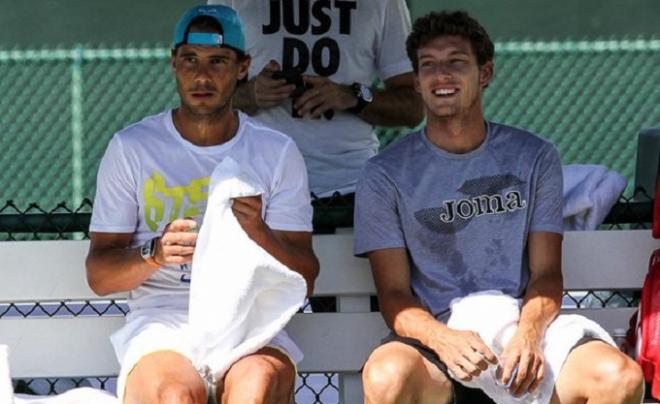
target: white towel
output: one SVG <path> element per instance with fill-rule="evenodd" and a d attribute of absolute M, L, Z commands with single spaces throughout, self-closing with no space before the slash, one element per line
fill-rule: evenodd
<path fill-rule="evenodd" d="M 200 231 L 193 259 L 189 307 L 189 323 L 192 334 L 194 363 L 206 365 L 218 381 L 235 361 L 263 347 L 283 328 L 304 302 L 306 291 L 306 282 L 302 276 L 283 265 L 248 237 L 231 211 L 232 198 L 264 194 L 259 183 L 251 177 L 231 158 L 225 158 L 212 173 L 210 184 L 208 205 Z"/>
<path fill-rule="evenodd" d="M 565 230 L 595 230 L 603 221 L 611 209 L 615 205 L 626 186 L 627 182 L 626 178 L 602 165 L 567 165 L 562 167 L 564 180 L 563 192 L 564 198 L 563 214 Z"/>
<path fill-rule="evenodd" d="M 0 345 L 0 403 L 4 403 L 11 404 L 13 401 L 13 389 L 11 381 L 9 361 L 9 349 L 7 345 Z"/>
<path fill-rule="evenodd" d="M 40 396 L 20 394 L 14 396 L 11 381 L 9 358 L 9 348 L 5 345 L 0 345 L 0 404 L 88 404 L 92 403 L 97 404 L 118 404 L 119 402 L 115 397 L 106 392 L 88 387 L 72 389 L 62 394 L 50 396 Z"/>
<path fill-rule="evenodd" d="M 548 326 L 543 344 L 543 350 L 545 357 L 545 376 L 537 391 L 517 398 L 509 394 L 505 387 L 496 380 L 497 365 L 491 365 L 476 378 L 467 383 L 456 379 L 467 387 L 482 389 L 486 394 L 498 403 L 507 403 L 544 404 L 549 403 L 557 377 L 570 350 L 583 336 L 592 336 L 601 339 L 614 346 L 614 342 L 606 331 L 596 323 L 580 315 L 560 315 Z M 477 332 L 482 339 L 499 358 L 504 348 L 516 331 L 519 317 L 519 301 L 498 291 L 486 291 L 469 295 L 463 298 L 455 299 L 451 302 L 451 315 L 447 323 L 448 327 L 461 330 L 471 330 Z"/>

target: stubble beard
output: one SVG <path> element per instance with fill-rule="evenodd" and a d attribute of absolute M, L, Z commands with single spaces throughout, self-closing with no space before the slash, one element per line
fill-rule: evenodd
<path fill-rule="evenodd" d="M 193 105 L 186 101 L 185 97 L 180 96 L 181 110 L 192 119 L 196 121 L 207 120 L 213 120 L 222 116 L 227 112 L 231 105 L 229 101 L 224 102 L 213 105 Z"/>
<path fill-rule="evenodd" d="M 184 89 L 182 84 L 177 77 L 177 89 L 179 94 L 181 110 L 190 118 L 197 121 L 202 120 L 212 120 L 221 117 L 226 113 L 227 109 L 231 107 L 231 97 L 227 100 L 219 100 L 216 105 L 210 104 L 194 105 L 188 101 L 184 95 L 186 90 Z"/>
<path fill-rule="evenodd" d="M 445 121 L 453 119 L 459 119 L 468 118 L 473 115 L 475 111 L 481 111 L 481 98 L 479 94 L 475 94 L 469 101 L 464 104 L 460 100 L 450 105 L 435 106 L 435 108 L 428 108 L 427 115 L 428 116 L 430 111 L 437 119 Z"/>

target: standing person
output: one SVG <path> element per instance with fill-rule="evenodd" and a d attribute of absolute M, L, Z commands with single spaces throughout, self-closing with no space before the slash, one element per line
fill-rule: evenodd
<path fill-rule="evenodd" d="M 198 6 L 187 11 L 176 25 L 171 63 L 180 98 L 179 107 L 147 118 L 118 132 L 111 141 L 99 169 L 96 195 L 90 229 L 91 244 L 87 260 L 87 276 L 91 288 L 100 295 L 130 290 L 128 323 L 111 337 L 121 368 L 118 384 L 118 396 L 126 403 L 206 403 L 208 392 L 218 388 L 211 398 L 224 403 L 290 403 L 295 377 L 295 361 L 301 359 L 299 350 L 283 330 L 264 348 L 235 362 L 217 386 L 207 386 L 208 378 L 193 366 L 182 328 L 187 321 L 191 261 L 197 236 L 192 230 L 196 223 L 186 217 L 200 217 L 206 208 L 209 178 L 214 168 L 227 156 L 252 172 L 266 192 L 259 196 L 234 198 L 232 208 L 235 217 L 250 238 L 279 261 L 304 276 L 310 293 L 319 267 L 311 246 L 311 209 L 303 159 L 293 141 L 281 133 L 266 127 L 232 108 L 232 97 L 238 81 L 247 75 L 251 57 L 245 53 L 243 26 L 235 11 L 225 6 Z"/>
<path fill-rule="evenodd" d="M 308 169 L 311 190 L 317 198 L 329 197 L 337 192 L 343 195 L 349 194 L 348 200 L 351 204 L 357 176 L 366 161 L 377 153 L 379 145 L 373 126 L 417 126 L 423 118 L 420 98 L 413 89 L 412 69 L 405 53 L 405 39 L 410 30 L 410 16 L 404 0 L 365 0 L 317 1 L 211 0 L 208 2 L 230 5 L 236 9 L 246 25 L 246 46 L 253 58 L 247 82 L 239 86 L 234 99 L 235 107 L 252 115 L 268 126 L 287 133 L 295 140 L 303 155 Z M 294 82 L 296 74 L 303 74 L 297 86 L 278 76 L 281 72 Z M 370 87 L 378 76 L 386 87 L 382 90 Z"/>
<path fill-rule="evenodd" d="M 415 71 L 415 88 L 421 93 L 427 117 L 427 127 L 404 138 L 367 163 L 356 190 L 355 253 L 369 258 L 384 318 L 393 332 L 369 357 L 363 373 L 366 403 L 492 403 L 481 390 L 467 389 L 447 376 L 450 370 L 460 380 L 469 381 L 493 364 L 499 365 L 499 380 L 513 397 L 536 391 L 545 376 L 546 362 L 542 348 L 547 329 L 559 312 L 562 293 L 561 256 L 562 234 L 562 177 L 558 153 L 548 141 L 523 130 L 484 120 L 481 97 L 493 76 L 494 47 L 483 27 L 465 12 L 433 12 L 417 20 L 407 41 L 407 50 Z M 601 340 L 585 337 L 571 348 L 550 391 L 552 402 L 640 403 L 643 390 L 641 370 L 632 360 Z M 451 300 L 486 290 L 497 290 L 522 301 L 516 331 L 498 359 L 477 333 L 447 328 Z"/>

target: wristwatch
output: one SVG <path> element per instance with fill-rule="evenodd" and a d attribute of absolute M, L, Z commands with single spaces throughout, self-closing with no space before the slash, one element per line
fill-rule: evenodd
<path fill-rule="evenodd" d="M 140 246 L 140 254 L 147 264 L 154 268 L 158 268 L 162 266 L 156 261 L 154 257 L 156 252 L 156 245 L 158 241 L 159 237 L 155 237 L 148 240 Z"/>
<path fill-rule="evenodd" d="M 351 86 L 353 93 L 358 100 L 357 105 L 351 108 L 347 109 L 347 111 L 356 114 L 360 113 L 367 105 L 373 101 L 373 95 L 371 89 L 367 85 L 359 83 L 353 83 Z"/>

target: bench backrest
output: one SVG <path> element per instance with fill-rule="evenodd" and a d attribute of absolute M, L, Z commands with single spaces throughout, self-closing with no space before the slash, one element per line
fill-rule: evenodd
<path fill-rule="evenodd" d="M 108 339 L 109 334 L 124 323 L 122 315 L 109 316 L 87 315 L 79 316 L 13 315 L 7 304 L 13 304 L 20 308 L 32 302 L 66 302 L 73 305 L 89 301 L 102 306 L 110 299 L 123 299 L 123 294 L 100 299 L 88 288 L 85 278 L 84 261 L 88 246 L 88 241 L 23 241 L 0 243 L 0 269 L 2 276 L 0 283 L 0 313 L 9 310 L 0 320 L 0 343 L 9 344 L 12 377 L 103 376 L 116 374 L 118 367 Z M 369 296 L 375 293 L 367 260 L 352 257 L 352 234 L 314 235 L 314 247 L 321 264 L 321 273 L 316 283 L 315 296 L 338 296 L 338 313 L 303 313 L 296 315 L 288 327 L 290 334 L 307 354 L 298 369 L 303 372 L 329 371 L 354 372 L 360 368 L 370 351 L 388 331 L 379 313 L 369 313 Z M 564 242 L 563 268 L 565 290 L 632 290 L 641 288 L 651 252 L 660 246 L 660 241 L 652 239 L 649 230 L 616 231 L 566 232 Z M 599 321 L 609 330 L 624 326 L 632 309 L 628 308 L 579 310 L 584 314 Z"/>

